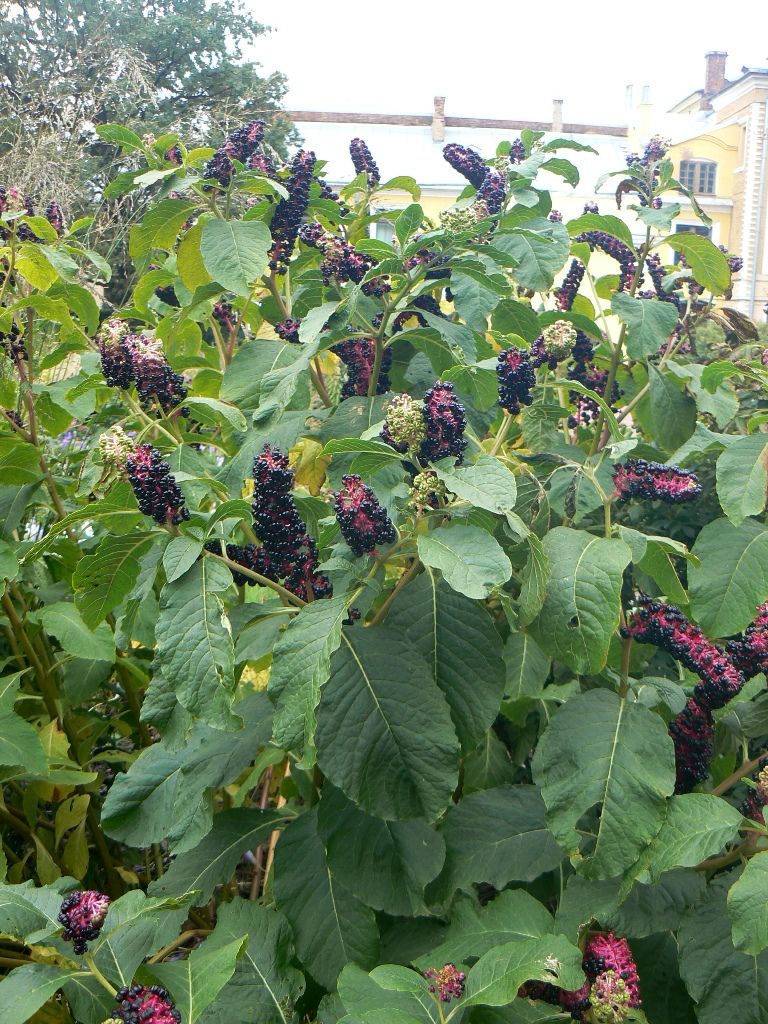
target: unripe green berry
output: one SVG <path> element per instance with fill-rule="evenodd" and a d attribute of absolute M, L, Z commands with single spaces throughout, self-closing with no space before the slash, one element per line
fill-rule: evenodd
<path fill-rule="evenodd" d="M 544 351 L 550 357 L 560 361 L 568 357 L 577 339 L 577 330 L 569 321 L 559 320 L 543 329 L 542 335 Z"/>
<path fill-rule="evenodd" d="M 386 415 L 386 427 L 388 435 L 394 445 L 398 450 L 403 451 L 418 447 L 426 436 L 426 429 L 423 412 L 422 404 L 406 394 L 394 396 L 388 407 Z"/>
<path fill-rule="evenodd" d="M 125 460 L 134 451 L 134 445 L 132 441 L 120 426 L 114 426 L 110 431 L 100 436 L 98 444 L 98 448 L 102 463 L 107 466 L 120 471 L 125 468 Z"/>
<path fill-rule="evenodd" d="M 439 479 L 434 471 L 428 470 L 416 475 L 409 493 L 410 504 L 419 512 L 427 508 L 436 508 L 446 492 L 445 484 Z"/>

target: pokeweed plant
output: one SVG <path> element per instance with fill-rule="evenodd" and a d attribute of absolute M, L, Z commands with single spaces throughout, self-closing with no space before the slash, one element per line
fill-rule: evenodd
<path fill-rule="evenodd" d="M 284 167 L 263 144 L 263 125 L 252 121 L 215 149 L 187 150 L 177 135 L 145 140 L 114 124 L 99 131 L 123 150 L 125 166 L 105 198 L 136 189 L 145 205 L 129 239 L 137 275 L 122 307 L 97 301 L 110 268 L 81 242 L 88 221 L 67 226 L 55 204 L 42 215 L 12 185 L 0 191 L 0 327 L 6 359 L 2 388 L 3 613 L 1 767 L 0 1014 L 3 1024 L 122 1021 L 126 1024 L 395 1020 L 404 1024 L 649 1021 L 754 1024 L 768 1013 L 766 666 L 768 659 L 765 370 L 754 324 L 726 303 L 740 262 L 701 235 L 673 232 L 681 186 L 658 138 L 614 174 L 627 221 L 592 204 L 566 224 L 536 180 L 542 170 L 576 184 L 579 172 L 561 152 L 584 146 L 526 131 L 490 159 L 451 143 L 444 157 L 469 183 L 437 223 L 425 216 L 413 178 L 384 181 L 363 139 L 351 140 L 354 181 L 336 195 L 313 151 L 302 150 Z M 396 191 L 414 200 L 398 212 L 375 212 L 374 198 Z M 394 221 L 392 243 L 370 237 L 382 216 Z"/>

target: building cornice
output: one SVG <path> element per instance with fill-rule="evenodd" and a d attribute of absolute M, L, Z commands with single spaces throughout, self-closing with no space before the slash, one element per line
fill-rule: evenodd
<path fill-rule="evenodd" d="M 295 123 L 370 124 L 377 124 L 399 126 L 432 126 L 432 115 L 408 115 L 347 112 L 305 111 L 286 111 L 287 116 Z M 532 121 L 446 116 L 445 121 L 446 127 L 465 128 L 483 128 L 503 130 L 517 130 L 528 129 L 536 131 L 553 132 L 552 122 L 536 122 Z M 626 126 L 612 126 L 571 123 L 563 123 L 561 131 L 565 134 L 603 135 L 627 138 L 628 130 Z"/>

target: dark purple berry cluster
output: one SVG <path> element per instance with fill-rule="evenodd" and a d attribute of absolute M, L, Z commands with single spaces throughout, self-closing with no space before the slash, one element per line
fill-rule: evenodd
<path fill-rule="evenodd" d="M 475 189 L 480 189 L 488 173 L 488 168 L 476 151 L 455 143 L 450 143 L 443 148 L 443 156 L 450 166 L 469 181 Z"/>
<path fill-rule="evenodd" d="M 273 161 L 268 154 L 262 153 L 253 153 L 246 162 L 247 168 L 267 177 L 274 179 L 277 177 L 277 169 Z"/>
<path fill-rule="evenodd" d="M 116 999 L 120 1005 L 115 1012 L 115 1016 L 126 1024 L 181 1024 L 181 1015 L 165 989 L 160 986 L 133 985 L 135 986 L 121 988 L 116 994 Z"/>
<path fill-rule="evenodd" d="M 130 354 L 133 377 L 140 401 L 145 408 L 150 408 L 155 401 L 164 413 L 168 413 L 182 402 L 187 396 L 188 388 L 184 377 L 173 371 L 165 356 L 158 338 L 142 334 L 128 334 L 122 342 Z"/>
<path fill-rule="evenodd" d="M 381 181 L 381 176 L 378 168 L 366 143 L 360 138 L 355 138 L 350 141 L 349 150 L 356 176 L 362 173 L 365 173 L 369 187 L 375 187 Z"/>
<path fill-rule="evenodd" d="M 364 484 L 359 475 L 344 475 L 342 479 L 342 487 L 335 495 L 334 507 L 337 520 L 345 540 L 355 555 L 360 556 L 371 552 L 379 545 L 393 543 L 397 537 L 395 528 L 389 517 L 385 508 L 381 505 L 372 489 Z"/>
<path fill-rule="evenodd" d="M 461 971 L 451 962 L 438 969 L 430 968 L 424 972 L 424 977 L 430 981 L 429 990 L 432 994 L 436 994 L 439 1000 L 446 1003 L 463 996 L 465 985 L 465 973 Z"/>
<path fill-rule="evenodd" d="M 87 942 L 97 938 L 104 923 L 111 900 L 109 896 L 94 890 L 76 890 L 67 895 L 61 905 L 58 915 L 58 920 L 64 927 L 62 936 L 64 940 L 72 942 L 74 951 L 79 956 L 87 952 Z"/>
<path fill-rule="evenodd" d="M 348 339 L 331 347 L 331 351 L 338 356 L 347 368 L 347 377 L 342 387 L 341 398 L 347 398 L 357 396 L 367 396 L 375 361 L 376 344 L 374 338 L 361 338 L 359 339 Z M 384 350 L 376 388 L 376 394 L 384 394 L 391 388 L 388 373 L 392 363 L 392 352 L 390 347 Z"/>
<path fill-rule="evenodd" d="M 224 300 L 221 300 L 214 304 L 212 312 L 213 317 L 225 333 L 226 336 L 231 336 L 237 325 L 236 312 L 230 303 Z"/>
<path fill-rule="evenodd" d="M 585 274 L 586 267 L 579 259 L 573 259 L 567 273 L 561 284 L 555 291 L 556 309 L 563 311 L 571 311 L 574 301 Z"/>
<path fill-rule="evenodd" d="M 653 284 L 655 296 L 662 301 L 670 302 L 677 305 L 677 300 L 675 296 L 664 290 L 663 283 L 666 272 L 662 263 L 659 255 L 655 253 L 650 253 L 646 258 L 645 265 Z"/>
<path fill-rule="evenodd" d="M 506 196 L 506 184 L 502 175 L 494 171 L 490 171 L 486 176 L 477 193 L 477 204 L 483 204 L 489 215 L 498 214 L 502 209 Z"/>
<path fill-rule="evenodd" d="M 765 808 L 768 803 L 768 760 L 763 759 L 751 778 L 755 784 L 755 788 L 749 788 L 747 796 L 741 805 L 740 810 L 743 815 L 762 825 L 766 825 L 765 814 Z"/>
<path fill-rule="evenodd" d="M 163 460 L 159 451 L 148 444 L 139 444 L 125 460 L 126 471 L 140 510 L 161 525 L 172 524 L 176 525 L 190 518 L 190 513 L 185 504 L 184 497 L 175 479 L 171 473 L 168 463 Z"/>
<path fill-rule="evenodd" d="M 15 323 L 11 323 L 9 331 L 4 333 L 0 333 L 0 342 L 7 356 L 15 362 L 23 361 L 27 361 L 29 357 L 23 335 L 19 328 Z"/>
<path fill-rule="evenodd" d="M 690 793 L 698 784 L 706 780 L 709 774 L 709 768 L 714 752 L 714 720 L 710 710 L 702 706 L 691 696 L 682 711 L 670 722 L 668 731 L 674 745 L 676 770 L 676 793 Z"/>
<path fill-rule="evenodd" d="M 522 406 L 532 404 L 531 390 L 535 384 L 535 374 L 530 352 L 512 346 L 499 353 L 496 368 L 498 383 L 498 398 L 500 406 L 512 414 L 519 414 Z"/>
<path fill-rule="evenodd" d="M 254 486 L 252 508 L 255 529 L 262 543 L 258 572 L 275 581 L 282 581 L 285 588 L 305 600 L 330 596 L 332 589 L 328 576 L 317 572 L 319 557 L 315 540 L 310 537 L 298 512 L 292 492 L 294 480 L 293 471 L 289 468 L 287 456 L 267 444 L 253 463 Z"/>
<path fill-rule="evenodd" d="M 464 434 L 466 426 L 466 416 L 464 407 L 456 396 L 453 382 L 437 382 L 424 396 L 423 412 L 426 436 L 420 447 L 420 458 L 424 461 L 434 461 L 451 456 L 455 458 L 457 464 L 462 461 L 467 444 Z"/>
<path fill-rule="evenodd" d="M 563 215 L 559 210 L 553 209 L 548 216 L 549 220 L 554 223 L 561 223 L 563 219 Z"/>
<path fill-rule="evenodd" d="M 306 212 L 309 201 L 309 195 L 316 158 L 314 152 L 301 150 L 295 156 L 290 166 L 290 177 L 287 183 L 288 198 L 280 200 L 276 207 L 270 226 L 273 242 L 270 252 L 270 268 L 279 275 L 287 272 L 287 265 L 295 246 L 302 220 Z"/>
<path fill-rule="evenodd" d="M 590 213 L 595 214 L 599 214 L 599 207 L 597 203 L 593 201 L 589 201 L 584 204 L 583 211 L 584 214 L 588 214 Z"/>
<path fill-rule="evenodd" d="M 357 284 L 362 282 L 366 274 L 376 266 L 377 261 L 370 255 L 358 252 L 352 245 L 339 236 L 328 234 L 317 222 L 303 225 L 299 233 L 299 238 L 304 244 L 322 251 L 323 259 L 320 268 L 324 284 L 330 284 L 334 279 L 339 283 L 350 281 Z M 382 275 L 366 282 L 363 286 L 364 294 L 380 296 L 391 290 L 388 276 Z"/>
<path fill-rule="evenodd" d="M 45 217 L 60 237 L 64 233 L 65 227 L 63 212 L 59 203 L 55 200 L 51 200 L 47 205 L 44 214 Z"/>
<path fill-rule="evenodd" d="M 401 331 L 408 320 L 415 316 L 420 326 L 424 328 L 428 326 L 426 319 L 420 314 L 419 310 L 444 318 L 439 302 L 431 294 L 422 294 L 411 300 L 408 308 L 397 315 L 392 322 L 392 334 Z"/>
<path fill-rule="evenodd" d="M 275 333 L 284 341 L 295 344 L 300 344 L 299 334 L 301 321 L 295 318 L 290 317 L 285 320 L 274 324 Z"/>
<path fill-rule="evenodd" d="M 509 155 L 509 160 L 510 164 L 514 165 L 522 163 L 526 158 L 526 149 L 521 139 L 517 137 L 511 144 Z"/>
<path fill-rule="evenodd" d="M 670 146 L 670 141 L 657 135 L 652 137 L 646 145 L 642 154 L 629 154 L 626 158 L 627 166 L 639 165 L 645 167 L 650 164 L 658 162 L 664 158 Z"/>
<path fill-rule="evenodd" d="M 698 499 L 702 489 L 697 477 L 693 472 L 678 467 L 665 465 L 640 459 L 631 459 L 616 466 L 613 475 L 616 496 L 622 501 L 635 497 L 651 500 L 659 500 L 671 504 L 679 504 Z"/>
<path fill-rule="evenodd" d="M 165 160 L 175 166 L 180 166 L 183 162 L 183 154 L 180 145 L 177 143 L 168 148 L 165 152 L 164 155 Z"/>
<path fill-rule="evenodd" d="M 741 636 L 728 642 L 726 646 L 727 653 L 739 671 L 747 678 L 752 678 L 761 672 L 768 673 L 768 603 L 759 606 L 756 617 L 747 627 Z"/>
<path fill-rule="evenodd" d="M 630 288 L 633 282 L 638 269 L 637 253 L 618 239 L 605 232 L 595 230 L 585 232 L 575 238 L 576 242 L 586 242 L 591 250 L 600 249 L 618 261 L 620 268 L 620 278 L 619 291 Z"/>
<path fill-rule="evenodd" d="M 230 133 L 223 144 L 216 152 L 206 166 L 204 172 L 204 177 L 214 179 L 225 189 L 230 183 L 234 169 L 233 159 L 245 164 L 260 144 L 264 136 L 265 122 L 254 120 Z"/>

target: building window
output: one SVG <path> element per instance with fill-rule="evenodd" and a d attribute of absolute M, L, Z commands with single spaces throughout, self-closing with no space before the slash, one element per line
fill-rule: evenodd
<path fill-rule="evenodd" d="M 681 183 L 695 193 L 709 195 L 715 193 L 716 163 L 712 161 L 690 160 L 683 160 L 680 164 L 680 170 L 679 175 Z"/>

